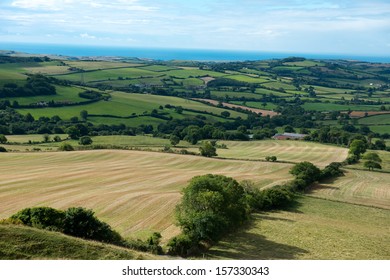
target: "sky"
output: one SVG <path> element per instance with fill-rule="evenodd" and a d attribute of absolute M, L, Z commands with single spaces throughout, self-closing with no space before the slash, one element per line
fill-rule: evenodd
<path fill-rule="evenodd" d="M 302 53 L 349 54 L 357 55 L 390 56 L 390 0 L 339 0 L 335 1 L 297 0 L 177 0 L 0 0 L 0 50 L 3 42 L 122 46 L 131 47 L 239 50 Z"/>

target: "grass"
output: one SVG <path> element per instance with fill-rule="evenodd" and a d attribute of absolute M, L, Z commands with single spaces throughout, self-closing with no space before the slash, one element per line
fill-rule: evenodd
<path fill-rule="evenodd" d="M 326 103 L 322 102 L 324 103 L 306 103 L 302 105 L 301 105 L 305 110 L 314 111 L 346 111 L 350 110 L 369 111 L 375 111 L 379 110 L 380 106 L 378 105 L 359 105 L 349 104 L 345 105 L 339 104 L 330 103 Z"/>
<path fill-rule="evenodd" d="M 369 125 L 370 130 L 376 133 L 384 134 L 385 133 L 389 133 L 390 135 L 390 125 Z"/>
<path fill-rule="evenodd" d="M 359 120 L 359 124 L 365 124 L 369 125 L 373 124 L 374 125 L 378 125 L 385 124 L 390 125 L 390 114 L 384 114 L 382 115 L 377 115 L 361 118 Z"/>
<path fill-rule="evenodd" d="M 78 97 L 78 93 L 85 91 L 86 90 L 76 87 L 56 86 L 57 93 L 56 95 L 44 96 L 21 97 L 13 98 L 5 98 L 11 102 L 16 101 L 21 105 L 27 105 L 38 102 L 43 101 L 50 102 L 48 101 L 77 102 L 86 101 L 86 99 Z"/>
<path fill-rule="evenodd" d="M 268 82 L 268 79 L 259 77 L 253 77 L 246 75 L 229 75 L 224 77 L 227 78 L 243 82 L 250 83 L 261 83 Z"/>
<path fill-rule="evenodd" d="M 266 104 L 266 106 L 262 106 L 263 102 L 259 102 L 247 101 L 246 102 L 240 101 L 233 101 L 229 103 L 240 105 L 247 106 L 253 108 L 269 110 L 273 110 L 277 108 L 277 105 L 273 104 L 274 103 L 269 103 L 265 102 Z"/>
<path fill-rule="evenodd" d="M 287 161 L 296 163 L 304 161 L 309 161 L 321 167 L 325 166 L 331 162 L 343 161 L 347 156 L 348 151 L 347 149 L 334 146 L 302 141 L 286 140 L 281 141 L 275 140 L 264 140 L 260 141 L 251 141 L 247 142 L 237 141 L 223 141 L 219 142 L 227 145 L 228 149 L 218 149 L 217 152 L 220 157 L 259 160 L 264 160 L 266 156 L 276 156 L 281 161 Z"/>
<path fill-rule="evenodd" d="M 208 257 L 216 259 L 277 259 L 342 260 L 357 259 L 372 260 L 376 259 L 386 260 L 390 259 L 390 233 L 388 227 L 390 223 L 390 210 L 385 210 L 307 197 L 302 197 L 298 199 L 299 205 L 293 211 L 279 211 L 255 214 L 252 222 L 246 229 L 240 230 L 220 242 L 209 251 Z"/>
<path fill-rule="evenodd" d="M 99 70 L 124 67 L 129 67 L 142 66 L 143 64 L 126 63 L 122 62 L 101 61 L 66 61 L 66 63 L 72 67 L 78 68 L 81 69 L 88 71 L 93 70 Z"/>
<path fill-rule="evenodd" d="M 97 242 L 89 241 L 64 235 L 60 233 L 47 231 L 23 226 L 9 225 L 0 225 L 0 259 L 3 260 L 30 260 L 45 259 L 68 260 L 121 260 L 144 259 L 156 259 L 158 256 L 138 252 L 119 247 Z"/>
<path fill-rule="evenodd" d="M 111 94 L 112 98 L 108 101 L 101 101 L 91 104 L 79 106 L 74 106 L 62 107 L 60 111 L 56 108 L 21 109 L 17 110 L 22 114 L 31 113 L 36 118 L 43 116 L 51 117 L 57 115 L 63 119 L 67 120 L 74 116 L 79 116 L 80 111 L 87 110 L 89 114 L 96 115 L 111 115 L 123 117 L 129 116 L 133 114 L 142 114 L 145 112 L 150 112 L 154 109 L 158 109 L 160 105 L 170 104 L 176 106 L 181 106 L 184 108 L 214 113 L 220 115 L 221 111 L 226 111 L 226 109 L 219 108 L 211 106 L 195 101 L 174 97 L 152 95 L 140 94 L 131 94 L 120 92 L 112 92 Z M 107 120 L 107 124 L 113 122 L 117 123 L 133 123 L 132 121 L 139 122 L 138 118 L 123 120 L 125 119 Z M 245 118 L 245 114 L 236 112 L 232 110 L 227 110 L 230 112 L 232 117 L 240 117 Z M 103 121 L 100 123 L 106 123 L 104 118 L 95 119 L 93 121 L 96 123 Z M 174 110 L 165 109 L 159 111 L 167 112 L 170 114 L 174 114 Z M 152 120 L 156 124 L 161 122 L 159 121 Z"/>
<path fill-rule="evenodd" d="M 160 231 L 166 240 L 178 233 L 178 229 L 174 224 L 173 210 L 181 197 L 180 191 L 193 176 L 211 173 L 221 174 L 241 180 L 252 180 L 257 187 L 265 187 L 279 184 L 291 179 L 289 172 L 290 164 L 211 159 L 202 157 L 136 151 L 97 150 L 93 151 L 63 152 L 19 153 L 7 153 L 1 154 L 0 167 L 2 171 L 0 175 L 0 219 L 7 217 L 23 208 L 37 206 L 48 206 L 63 209 L 73 206 L 80 206 L 93 209 L 101 220 L 107 222 L 124 237 L 144 237 L 154 231 Z"/>

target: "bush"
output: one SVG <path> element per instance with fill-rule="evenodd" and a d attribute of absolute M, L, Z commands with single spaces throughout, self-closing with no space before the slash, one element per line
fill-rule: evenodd
<path fill-rule="evenodd" d="M 173 255 L 178 255 L 184 257 L 186 257 L 198 251 L 198 246 L 189 235 L 183 234 L 181 234 L 169 240 L 167 244 L 168 250 L 168 254 Z"/>
<path fill-rule="evenodd" d="M 201 155 L 206 157 L 210 157 L 217 156 L 216 149 L 216 148 L 211 142 L 207 141 L 202 144 L 202 145 L 199 149 Z"/>
<path fill-rule="evenodd" d="M 266 158 L 265 156 L 266 161 L 276 162 L 277 161 L 277 157 L 275 156 L 267 156 Z"/>
<path fill-rule="evenodd" d="M 320 169 L 311 163 L 307 161 L 296 164 L 290 171 L 291 174 L 295 175 L 296 179 L 300 179 L 304 180 L 307 184 L 307 186 L 316 181 L 320 178 L 321 173 Z"/>
<path fill-rule="evenodd" d="M 74 151 L 74 149 L 72 145 L 68 143 L 63 143 L 59 146 L 58 150 L 61 151 Z"/>
<path fill-rule="evenodd" d="M 4 147 L 0 146 L 0 152 L 7 152 L 7 149 Z"/>
<path fill-rule="evenodd" d="M 265 190 L 257 190 L 250 192 L 251 198 L 251 205 L 254 209 L 262 211 L 267 210 L 271 210 L 282 209 L 290 205 L 294 200 L 294 195 L 287 187 L 283 186 L 275 186 Z"/>
<path fill-rule="evenodd" d="M 35 208 L 27 208 L 20 211 L 12 216 L 11 215 L 11 219 L 16 219 L 20 220 L 23 224 L 34 227 L 43 229 L 47 229 L 57 231 L 63 231 L 63 223 L 65 215 L 63 211 L 57 210 L 53 208 L 47 207 L 37 207 Z"/>
<path fill-rule="evenodd" d="M 92 137 L 86 136 L 82 136 L 79 141 L 79 144 L 82 145 L 89 145 L 93 143 L 92 139 L 90 138 Z"/>
<path fill-rule="evenodd" d="M 337 162 L 332 162 L 321 171 L 321 175 L 320 177 L 321 179 L 325 179 L 337 177 L 345 175 L 344 174 L 344 172 L 340 169 L 342 166 L 342 164 Z"/>
<path fill-rule="evenodd" d="M 65 211 L 63 233 L 78 237 L 116 244 L 120 243 L 121 239 L 120 235 L 117 232 L 113 231 L 109 225 L 99 220 L 94 216 L 94 212 L 92 210 L 79 207 L 75 207 L 69 208 Z"/>

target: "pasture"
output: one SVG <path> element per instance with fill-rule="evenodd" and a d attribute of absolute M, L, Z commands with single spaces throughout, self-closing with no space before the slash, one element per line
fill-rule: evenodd
<path fill-rule="evenodd" d="M 297 259 L 316 260 L 388 260 L 390 256 L 390 233 L 388 225 L 390 224 L 390 211 L 388 210 L 349 204 L 308 197 L 300 197 L 296 206 L 289 211 L 260 212 L 254 215 L 254 219 L 246 228 L 242 229 L 225 238 L 209 251 L 207 257 L 214 259 L 286 259 L 293 260 Z"/>
<path fill-rule="evenodd" d="M 173 211 L 181 196 L 180 191 L 192 177 L 209 173 L 226 175 L 241 180 L 251 180 L 259 187 L 266 187 L 285 182 L 292 178 L 288 171 L 291 164 L 272 164 L 272 163 L 214 159 L 192 156 L 135 151 L 97 150 L 93 151 L 28 153 L 9 153 L 1 154 L 0 167 L 2 171 L 0 175 L 0 218 L 5 218 L 25 207 L 46 206 L 62 209 L 72 206 L 80 206 L 93 209 L 99 218 L 109 223 L 116 230 L 124 236 L 143 237 L 153 231 L 160 231 L 166 240 L 179 232 L 173 224 Z"/>

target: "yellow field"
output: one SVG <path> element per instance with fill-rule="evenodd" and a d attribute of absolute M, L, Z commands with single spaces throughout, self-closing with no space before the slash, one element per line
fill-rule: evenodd
<path fill-rule="evenodd" d="M 265 141 L 252 141 L 248 142 L 236 141 L 220 141 L 227 145 L 228 149 L 218 149 L 217 154 L 221 157 L 243 159 L 260 159 L 264 160 L 266 156 L 276 156 L 281 161 L 288 161 L 296 163 L 304 161 L 308 161 L 320 167 L 324 167 L 331 162 L 340 162 L 346 159 L 349 149 L 309 142 L 299 141 L 263 140 Z"/>
<path fill-rule="evenodd" d="M 317 185 L 310 195 L 317 197 L 365 205 L 374 206 L 386 209 L 390 209 L 390 173 L 382 173 L 357 170 L 351 170 L 347 169 L 344 176 L 337 179 L 331 182 Z"/>
<path fill-rule="evenodd" d="M 152 231 L 160 231 L 166 240 L 179 231 L 173 224 L 173 211 L 181 196 L 180 191 L 193 176 L 211 173 L 225 175 L 241 180 L 251 180 L 260 187 L 270 186 L 287 181 L 293 178 L 288 174 L 291 164 L 279 164 L 230 160 L 222 160 L 180 155 L 133 151 L 104 150 L 100 151 L 27 153 L 11 153 L 1 154 L 0 167 L 2 171 L 0 175 L 0 218 L 5 218 L 25 207 L 40 206 L 48 206 L 63 209 L 73 206 L 81 206 L 95 210 L 98 217 L 110 224 L 124 236 L 141 236 Z"/>

